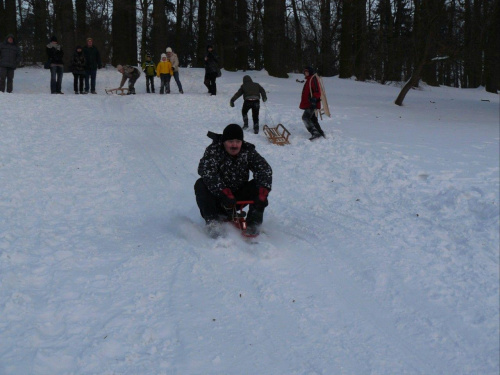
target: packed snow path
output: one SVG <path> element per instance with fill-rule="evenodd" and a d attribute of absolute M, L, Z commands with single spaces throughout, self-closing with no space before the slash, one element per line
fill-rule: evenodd
<path fill-rule="evenodd" d="M 268 91 L 269 101 L 261 107 L 261 125 L 283 123 L 292 132 L 291 146 L 279 147 L 268 143 L 262 134 L 244 133 L 273 167 L 274 181 L 262 235 L 255 241 L 246 241 L 230 226 L 226 237 L 214 241 L 205 235 L 193 191 L 198 162 L 209 142 L 207 130 L 219 132 L 230 122 L 241 123 L 241 100 L 229 108 L 229 99 L 237 90 L 245 73 L 223 73 L 216 97 L 206 96 L 200 69 L 183 69 L 180 74 L 186 94 L 178 95 L 173 81 L 171 95 L 145 95 L 143 76 L 136 85 L 138 95 L 126 97 L 104 95 L 104 87 L 115 87 L 120 76 L 112 69 L 98 72 L 99 95 L 72 95 L 72 75 L 64 75 L 65 95 L 48 95 L 48 73 L 34 69 L 17 69 L 13 95 L 0 94 L 0 181 L 0 374 L 497 374 L 499 369 L 499 248 L 499 152 L 498 97 L 481 91 L 438 88 L 410 92 L 403 109 L 391 103 L 399 90 L 394 87 L 324 78 L 334 118 L 321 122 L 328 138 L 309 142 L 297 107 L 302 85 L 292 79 L 274 79 L 259 71 L 250 75 Z"/>

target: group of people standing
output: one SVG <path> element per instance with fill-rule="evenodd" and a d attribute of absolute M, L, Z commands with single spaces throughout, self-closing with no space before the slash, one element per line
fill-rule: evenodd
<path fill-rule="evenodd" d="M 96 94 L 96 82 L 97 70 L 102 68 L 102 63 L 99 51 L 93 44 L 93 38 L 86 38 L 86 44 L 83 48 L 79 45 L 76 46 L 71 62 L 71 68 L 74 78 L 74 90 L 75 94 Z M 51 75 L 50 86 L 51 94 L 64 94 L 61 90 L 64 67 L 63 59 L 64 53 L 60 45 L 56 36 L 52 36 L 50 41 L 46 47 L 47 59 L 46 67 L 50 69 Z"/>
<path fill-rule="evenodd" d="M 174 53 L 171 47 L 166 47 L 166 53 L 161 53 L 161 60 L 156 64 L 152 61 L 152 57 L 150 53 L 146 53 L 145 60 L 142 64 L 142 70 L 145 74 L 146 78 L 146 89 L 147 93 L 155 93 L 154 77 L 160 78 L 160 94 L 170 94 L 170 81 L 173 76 L 180 94 L 184 93 L 179 76 L 179 60 L 177 54 Z M 117 68 L 123 75 L 120 89 L 123 85 L 128 77 L 129 83 L 129 87 L 128 94 L 135 94 L 135 90 L 134 86 L 135 82 L 140 75 L 140 71 L 135 72 L 135 70 L 131 76 L 128 76 L 117 67 Z M 129 70 L 136 67 L 129 66 Z"/>

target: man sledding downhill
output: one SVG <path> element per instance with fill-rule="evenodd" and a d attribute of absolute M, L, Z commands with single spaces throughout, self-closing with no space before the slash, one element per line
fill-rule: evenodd
<path fill-rule="evenodd" d="M 198 167 L 198 173 L 201 177 L 196 182 L 194 187 L 197 204 L 200 210 L 201 216 L 206 220 L 208 234 L 215 239 L 223 234 L 223 228 L 221 223 L 229 218 L 237 201 L 255 201 L 249 207 L 247 218 L 247 227 L 246 234 L 251 235 L 258 235 L 265 208 L 268 204 L 267 198 L 272 186 L 272 169 L 265 159 L 257 152 L 253 144 L 243 141 L 243 130 L 238 124 L 230 124 L 224 130 L 222 135 L 209 132 L 207 136 L 213 140 L 212 144 L 207 147 Z M 253 173 L 253 179 L 249 180 L 249 171 Z"/>
<path fill-rule="evenodd" d="M 316 109 L 321 109 L 321 87 L 316 77 L 314 77 L 314 69 L 311 67 L 306 67 L 304 70 L 305 81 L 300 102 L 299 108 L 304 110 L 302 118 L 306 128 L 312 135 L 309 139 L 312 140 L 321 136 L 325 137 L 325 135 L 319 124 L 316 114 Z"/>

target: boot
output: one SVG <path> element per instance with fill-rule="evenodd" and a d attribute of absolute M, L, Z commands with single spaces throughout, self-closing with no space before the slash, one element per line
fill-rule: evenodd
<path fill-rule="evenodd" d="M 147 93 L 150 93 L 150 89 L 148 87 L 147 89 Z"/>
<path fill-rule="evenodd" d="M 244 123 L 244 126 L 241 128 L 244 130 L 248 129 L 248 123 Z"/>
<path fill-rule="evenodd" d="M 259 132 L 259 126 L 258 124 L 254 124 L 253 130 L 254 128 L 254 134 L 258 134 Z"/>

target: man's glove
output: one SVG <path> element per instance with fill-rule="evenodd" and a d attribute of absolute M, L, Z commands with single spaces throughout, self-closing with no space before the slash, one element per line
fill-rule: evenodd
<path fill-rule="evenodd" d="M 220 199 L 222 203 L 225 208 L 232 208 L 236 205 L 236 200 L 230 188 L 224 188 L 221 195 Z"/>
<path fill-rule="evenodd" d="M 311 98 L 310 99 L 310 109 L 316 109 L 318 101 L 318 99 L 314 97 L 313 97 Z"/>
<path fill-rule="evenodd" d="M 234 103 L 235 102 L 231 100 L 230 102 L 230 106 L 233 107 L 235 106 Z"/>
<path fill-rule="evenodd" d="M 267 198 L 270 190 L 264 187 L 259 187 L 258 198 L 254 203 L 255 208 L 263 210 L 267 205 Z"/>

